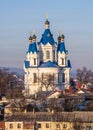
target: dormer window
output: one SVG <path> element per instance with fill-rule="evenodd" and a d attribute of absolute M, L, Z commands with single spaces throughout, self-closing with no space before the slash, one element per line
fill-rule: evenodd
<path fill-rule="evenodd" d="M 46 59 L 50 59 L 50 52 L 48 51 L 46 51 Z"/>

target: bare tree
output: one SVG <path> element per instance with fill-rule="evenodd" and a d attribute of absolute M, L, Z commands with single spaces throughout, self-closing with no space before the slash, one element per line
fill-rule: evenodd
<path fill-rule="evenodd" d="M 86 107 L 85 110 L 88 111 L 93 111 L 93 101 L 90 101 Z"/>
<path fill-rule="evenodd" d="M 44 87 L 45 88 L 47 92 L 49 89 L 53 89 L 55 86 L 55 75 L 53 74 L 42 74 L 42 76 L 43 77 L 39 78 L 38 79 L 41 84 L 41 91 Z"/>
<path fill-rule="evenodd" d="M 19 84 L 19 79 L 16 75 L 15 77 L 12 73 L 9 73 L 8 69 L 0 69 L 0 94 L 3 95 L 3 94 L 7 96 L 5 97 L 11 98 L 12 96 L 12 99 L 14 95 L 13 90 L 15 91 L 16 89 L 16 94 L 18 97 L 18 92 L 20 97 L 21 93 L 20 87 L 22 89 L 21 85 L 22 87 L 22 85 Z"/>
<path fill-rule="evenodd" d="M 76 76 L 80 83 L 85 84 L 89 83 L 93 84 L 93 73 L 90 69 L 89 71 L 86 67 L 81 68 L 83 69 L 78 69 L 77 72 Z"/>

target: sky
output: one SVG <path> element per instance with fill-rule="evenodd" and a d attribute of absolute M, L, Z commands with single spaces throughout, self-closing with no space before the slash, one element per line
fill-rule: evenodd
<path fill-rule="evenodd" d="M 37 37 L 37 41 L 39 41 L 45 28 L 44 24 L 46 19 L 46 14 L 48 14 L 48 18 L 50 22 L 50 29 L 53 35 L 55 41 L 57 41 L 57 38 L 59 34 L 64 33 L 65 37 L 65 44 L 67 51 L 68 49 L 69 58 L 71 61 L 72 69 L 75 70 L 84 66 L 88 68 L 93 70 L 93 0 L 0 0 L 0 67 L 6 67 L 23 68 L 23 64 L 25 59 L 26 59 L 26 52 L 28 48 L 29 44 L 28 37 L 29 39 L 30 33 L 36 32 Z"/>

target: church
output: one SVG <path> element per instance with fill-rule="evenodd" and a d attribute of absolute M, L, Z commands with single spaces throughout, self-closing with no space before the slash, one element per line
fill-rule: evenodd
<path fill-rule="evenodd" d="M 37 41 L 37 38 L 35 34 L 31 35 L 29 38 L 29 44 L 28 49 L 26 55 L 26 59 L 24 62 L 24 82 L 25 88 L 27 95 L 31 95 L 35 94 L 40 91 L 47 91 L 54 90 L 56 87 L 58 90 L 62 90 L 69 87 L 70 79 L 70 74 L 71 66 L 70 61 L 68 58 L 68 50 L 66 50 L 65 45 L 65 38 L 64 34 L 58 36 L 57 42 L 54 40 L 53 35 L 50 30 L 50 23 L 48 19 L 46 19 L 45 24 L 45 29 L 41 37 L 40 41 Z"/>

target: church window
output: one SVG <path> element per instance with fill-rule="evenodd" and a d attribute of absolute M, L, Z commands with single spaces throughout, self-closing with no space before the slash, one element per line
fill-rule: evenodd
<path fill-rule="evenodd" d="M 65 73 L 63 73 L 62 77 L 62 81 L 65 82 Z"/>
<path fill-rule="evenodd" d="M 36 58 L 34 58 L 34 65 L 36 65 Z"/>
<path fill-rule="evenodd" d="M 44 74 L 42 73 L 41 78 L 43 81 L 44 77 Z"/>
<path fill-rule="evenodd" d="M 60 73 L 58 73 L 58 83 L 61 83 L 62 82 L 61 78 L 62 80 L 62 74 Z"/>
<path fill-rule="evenodd" d="M 50 59 L 50 52 L 48 51 L 46 51 L 46 59 Z"/>
<path fill-rule="evenodd" d="M 65 57 L 65 66 L 67 63 L 67 57 Z"/>
<path fill-rule="evenodd" d="M 55 50 L 53 50 L 53 61 L 55 61 Z"/>
<path fill-rule="evenodd" d="M 64 65 L 64 58 L 62 58 L 62 65 Z"/>
<path fill-rule="evenodd" d="M 35 72 L 33 75 L 33 82 L 36 83 L 37 81 L 37 76 Z"/>
<path fill-rule="evenodd" d="M 40 61 L 44 60 L 43 59 L 43 53 L 44 52 L 40 51 Z"/>

